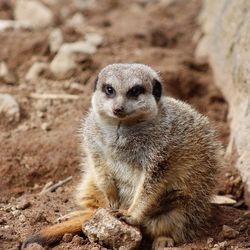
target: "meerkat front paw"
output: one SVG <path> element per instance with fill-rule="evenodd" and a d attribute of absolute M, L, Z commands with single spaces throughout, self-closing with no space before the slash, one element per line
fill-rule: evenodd
<path fill-rule="evenodd" d="M 173 239 L 169 237 L 161 236 L 162 237 L 157 237 L 154 241 L 152 246 L 152 250 L 163 250 L 168 247 L 174 247 L 174 241 Z"/>
<path fill-rule="evenodd" d="M 136 218 L 134 217 L 130 214 L 129 214 L 127 210 L 123 210 L 119 209 L 120 210 L 113 210 L 113 212 L 114 216 L 130 225 L 134 226 L 138 226 L 140 223 L 140 221 Z"/>
<path fill-rule="evenodd" d="M 108 200 L 109 208 L 116 210 L 117 209 L 118 209 L 120 205 L 118 200 L 110 199 Z"/>

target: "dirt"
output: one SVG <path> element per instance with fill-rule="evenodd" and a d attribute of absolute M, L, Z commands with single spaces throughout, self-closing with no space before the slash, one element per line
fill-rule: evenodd
<path fill-rule="evenodd" d="M 102 34 L 105 40 L 95 54 L 80 62 L 74 76 L 64 80 L 58 80 L 50 74 L 42 75 L 36 83 L 25 82 L 25 75 L 31 65 L 36 61 L 50 62 L 53 57 L 48 48 L 48 36 L 52 28 L 30 31 L 21 30 L 0 32 L 1 47 L 0 52 L 0 61 L 5 60 L 18 79 L 15 85 L 0 83 L 0 92 L 9 93 L 15 96 L 21 108 L 21 120 L 16 123 L 5 123 L 4 116 L 0 118 L 0 170 L 1 175 L 0 188 L 0 249 L 20 249 L 21 243 L 25 238 L 47 225 L 55 223 L 59 217 L 75 209 L 73 193 L 80 177 L 80 160 L 79 141 L 77 133 L 81 119 L 88 110 L 94 80 L 99 70 L 108 63 L 125 62 L 139 62 L 148 64 L 160 72 L 165 84 L 165 94 L 187 101 L 201 112 L 207 115 L 219 132 L 221 140 L 226 149 L 230 133 L 227 118 L 228 106 L 222 95 L 214 84 L 211 69 L 205 61 L 198 61 L 193 57 L 198 31 L 197 18 L 201 4 L 200 0 L 184 1 L 175 1 L 167 6 L 161 1 L 120 1 L 109 0 L 100 2 L 87 9 L 81 10 L 72 2 L 62 0 L 59 4 L 53 3 L 52 8 L 57 18 L 55 26 L 61 27 L 66 43 L 81 40 L 85 32 L 92 31 Z M 183 249 L 209 249 L 216 244 L 224 242 L 218 249 L 250 249 L 250 219 L 244 200 L 244 187 L 234 165 L 236 154 L 226 161 L 220 175 L 218 187 L 218 194 L 229 194 L 238 201 L 234 207 L 214 206 L 211 225 L 206 235 L 190 243 L 182 245 Z M 32 92 L 75 94 L 80 98 L 76 100 L 40 100 L 29 97 Z M 52 249 L 90 249 L 95 246 L 89 244 L 86 239 L 76 237 L 70 242 L 62 242 Z M 86 25 L 80 30 L 67 27 L 65 23 L 75 12 L 81 12 L 87 19 Z M 51 181 L 55 183 L 72 175 L 72 180 L 51 193 L 39 194 L 44 186 Z M 15 1 L 0 1 L 0 18 L 4 19 L 13 18 L 13 5 Z M 223 224 L 241 232 L 232 239 L 224 239 L 221 234 Z M 84 90 L 72 90 L 71 85 L 75 82 L 79 83 Z M 59 15 L 66 7 L 68 17 L 63 18 Z M 147 241 L 141 249 L 148 249 Z M 29 204 L 20 209 L 20 203 Z"/>

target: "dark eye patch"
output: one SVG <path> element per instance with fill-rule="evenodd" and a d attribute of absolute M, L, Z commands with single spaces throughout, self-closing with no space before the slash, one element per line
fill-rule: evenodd
<path fill-rule="evenodd" d="M 116 92 L 114 88 L 109 84 L 103 84 L 102 89 L 102 90 L 106 95 L 108 97 L 113 98 L 116 94 Z"/>
<path fill-rule="evenodd" d="M 145 88 L 141 85 L 135 85 L 135 86 L 129 89 L 127 93 L 127 97 L 131 98 L 135 98 L 139 96 L 140 95 L 145 93 Z"/>

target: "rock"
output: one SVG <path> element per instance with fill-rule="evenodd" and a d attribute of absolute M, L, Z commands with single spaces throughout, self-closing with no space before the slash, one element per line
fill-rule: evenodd
<path fill-rule="evenodd" d="M 97 3 L 97 0 L 74 0 L 75 7 L 80 10 L 92 9 Z"/>
<path fill-rule="evenodd" d="M 87 33 L 85 36 L 85 40 L 96 47 L 101 45 L 103 41 L 103 36 L 99 35 L 101 34 L 93 33 Z"/>
<path fill-rule="evenodd" d="M 119 220 L 113 215 L 111 211 L 105 209 L 99 208 L 90 220 L 84 223 L 82 227 L 83 233 L 87 236 L 91 243 L 97 242 L 98 244 L 115 249 L 125 249 L 127 250 L 132 249 L 136 249 L 139 247 L 142 237 L 141 233 L 140 233 L 139 229 L 133 227 Z"/>
<path fill-rule="evenodd" d="M 58 52 L 58 51 L 63 43 L 64 40 L 63 37 L 62 31 L 58 28 L 53 30 L 52 30 L 49 36 L 49 48 L 51 53 L 55 53 Z"/>
<path fill-rule="evenodd" d="M 45 122 L 43 124 L 42 122 L 41 129 L 45 131 L 50 131 L 51 129 L 51 128 L 50 124 L 49 124 Z"/>
<path fill-rule="evenodd" d="M 214 239 L 212 238 L 208 238 L 207 240 L 207 244 L 210 248 L 211 246 L 212 248 L 213 244 Z"/>
<path fill-rule="evenodd" d="M 0 20 L 0 32 L 2 31 L 11 30 L 26 29 L 30 29 L 33 27 L 30 24 L 24 21 L 7 20 Z"/>
<path fill-rule="evenodd" d="M 36 243 L 32 243 L 28 245 L 25 249 L 26 250 L 45 250 L 45 248 L 40 245 Z"/>
<path fill-rule="evenodd" d="M 73 73 L 77 66 L 76 60 L 76 56 L 77 54 L 81 54 L 85 55 L 92 54 L 96 52 L 96 47 L 91 44 L 87 42 L 79 41 L 80 42 L 71 43 L 67 43 L 63 44 L 58 52 L 52 61 L 50 65 L 50 69 L 53 74 L 57 77 L 61 79 L 69 77 Z"/>
<path fill-rule="evenodd" d="M 243 216 L 245 218 L 246 218 L 250 219 L 250 211 L 246 211 Z"/>
<path fill-rule="evenodd" d="M 7 65 L 3 60 L 1 63 L 0 61 L 0 82 L 3 81 L 4 83 L 11 84 L 15 84 L 16 82 L 16 78 L 14 74 L 15 73 L 12 73 L 9 69 Z"/>
<path fill-rule="evenodd" d="M 26 221 L 26 218 L 22 213 L 19 217 L 19 221 L 23 223 Z"/>
<path fill-rule="evenodd" d="M 229 111 L 228 118 L 230 121 L 230 141 L 227 148 L 226 157 L 231 157 L 233 152 L 237 152 L 237 161 L 235 165 L 239 170 L 243 181 L 246 185 L 245 192 L 244 191 L 246 203 L 250 204 L 250 70 L 250 51 L 249 47 L 250 41 L 250 1 L 229 1 L 225 0 L 217 1 L 204 0 L 202 12 L 199 17 L 200 26 L 204 35 L 198 45 L 196 54 L 202 56 L 207 55 L 215 76 L 215 82 L 221 90 L 229 105 Z"/>
<path fill-rule="evenodd" d="M 1 94 L 0 92 L 0 114 L 4 114 L 8 120 L 10 122 L 14 121 L 16 122 L 20 120 L 20 109 L 18 104 L 14 97 L 8 94 Z"/>
<path fill-rule="evenodd" d="M 28 0 L 30 1 L 24 0 L 16 0 L 16 5 L 14 11 L 14 15 L 15 19 L 20 21 L 24 21 L 31 25 L 32 27 L 37 28 L 44 28 L 49 26 L 53 24 L 54 23 L 54 19 L 53 12 L 47 7 L 39 1 L 35 0 Z"/>
<path fill-rule="evenodd" d="M 226 239 L 232 239 L 236 238 L 239 234 L 240 233 L 236 230 L 226 225 L 223 225 L 222 232 L 221 230 L 220 236 L 221 238 Z"/>
<path fill-rule="evenodd" d="M 230 198 L 226 196 L 219 195 L 215 195 L 212 200 L 211 202 L 212 204 L 225 205 L 232 205 L 236 204 L 236 200 Z"/>
<path fill-rule="evenodd" d="M 86 21 L 84 16 L 80 13 L 75 13 L 71 18 L 67 20 L 66 25 L 71 28 L 80 33 L 83 33 L 84 29 L 84 28 L 86 25 Z"/>
<path fill-rule="evenodd" d="M 71 242 L 77 245 L 83 245 L 85 242 L 83 238 L 77 235 L 75 235 L 72 240 Z"/>
<path fill-rule="evenodd" d="M 49 69 L 49 65 L 47 63 L 43 62 L 35 62 L 30 68 L 27 73 L 25 77 L 26 80 L 34 83 L 37 81 L 38 81 L 40 75 Z"/>
<path fill-rule="evenodd" d="M 32 205 L 31 204 L 31 203 L 25 199 L 23 199 L 16 205 L 16 209 L 20 210 L 24 210 Z"/>
<path fill-rule="evenodd" d="M 62 239 L 64 242 L 71 242 L 73 238 L 73 235 L 69 233 L 68 233 L 64 234 L 64 235 Z"/>

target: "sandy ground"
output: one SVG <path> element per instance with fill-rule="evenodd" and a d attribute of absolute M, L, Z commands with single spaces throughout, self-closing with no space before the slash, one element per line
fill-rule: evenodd
<path fill-rule="evenodd" d="M 48 49 L 48 36 L 53 27 L 40 30 L 27 31 L 21 30 L 0 32 L 0 61 L 5 60 L 18 79 L 15 85 L 11 85 L 0 82 L 0 92 L 9 93 L 16 97 L 21 109 L 21 121 L 14 123 L 7 123 L 4 116 L 0 116 L 0 249 L 20 249 L 21 243 L 25 238 L 45 226 L 56 222 L 59 217 L 75 209 L 73 193 L 80 176 L 79 161 L 80 163 L 79 140 L 77 133 L 80 122 L 88 108 L 94 80 L 98 71 L 107 64 L 118 62 L 139 62 L 148 64 L 160 72 L 165 84 L 165 93 L 186 101 L 208 116 L 220 133 L 220 137 L 225 148 L 228 142 L 229 132 L 227 117 L 228 106 L 220 92 L 214 84 L 211 69 L 207 63 L 195 60 L 193 55 L 198 34 L 197 17 L 200 6 L 200 0 L 178 1 L 166 6 L 163 1 L 152 3 L 145 1 L 115 1 L 109 0 L 99 2 L 87 9 L 82 10 L 70 1 L 61 1 L 60 5 L 53 4 L 52 8 L 56 17 L 55 26 L 62 29 L 65 42 L 72 42 L 82 40 L 85 33 L 90 31 L 101 34 L 105 39 L 94 55 L 79 58 L 78 67 L 72 76 L 62 80 L 58 79 L 48 72 L 42 75 L 35 83 L 27 82 L 24 77 L 31 65 L 36 61 L 51 62 L 54 56 Z M 221 174 L 218 189 L 218 194 L 229 194 L 238 201 L 234 207 L 215 206 L 211 226 L 206 235 L 191 243 L 179 246 L 186 249 L 250 249 L 250 216 L 243 199 L 244 189 L 237 172 L 234 168 L 233 156 L 231 160 L 226 162 Z M 74 237 L 71 242 L 62 242 L 52 249 L 102 249 L 97 246 L 90 245 L 86 239 Z M 40 100 L 29 97 L 32 92 L 64 94 L 74 94 L 78 96 L 78 100 Z M 72 180 L 51 193 L 40 195 L 41 190 L 50 181 L 55 183 L 72 175 Z M 69 27 L 65 24 L 77 11 L 86 17 L 86 24 L 82 27 Z M 0 2 L 0 19 L 13 18 L 13 5 L 5 1 Z M 229 239 L 220 234 L 223 225 L 227 225 L 238 231 L 238 235 Z M 146 244 L 141 249 L 149 249 Z M 71 87 L 78 83 L 77 88 Z"/>

